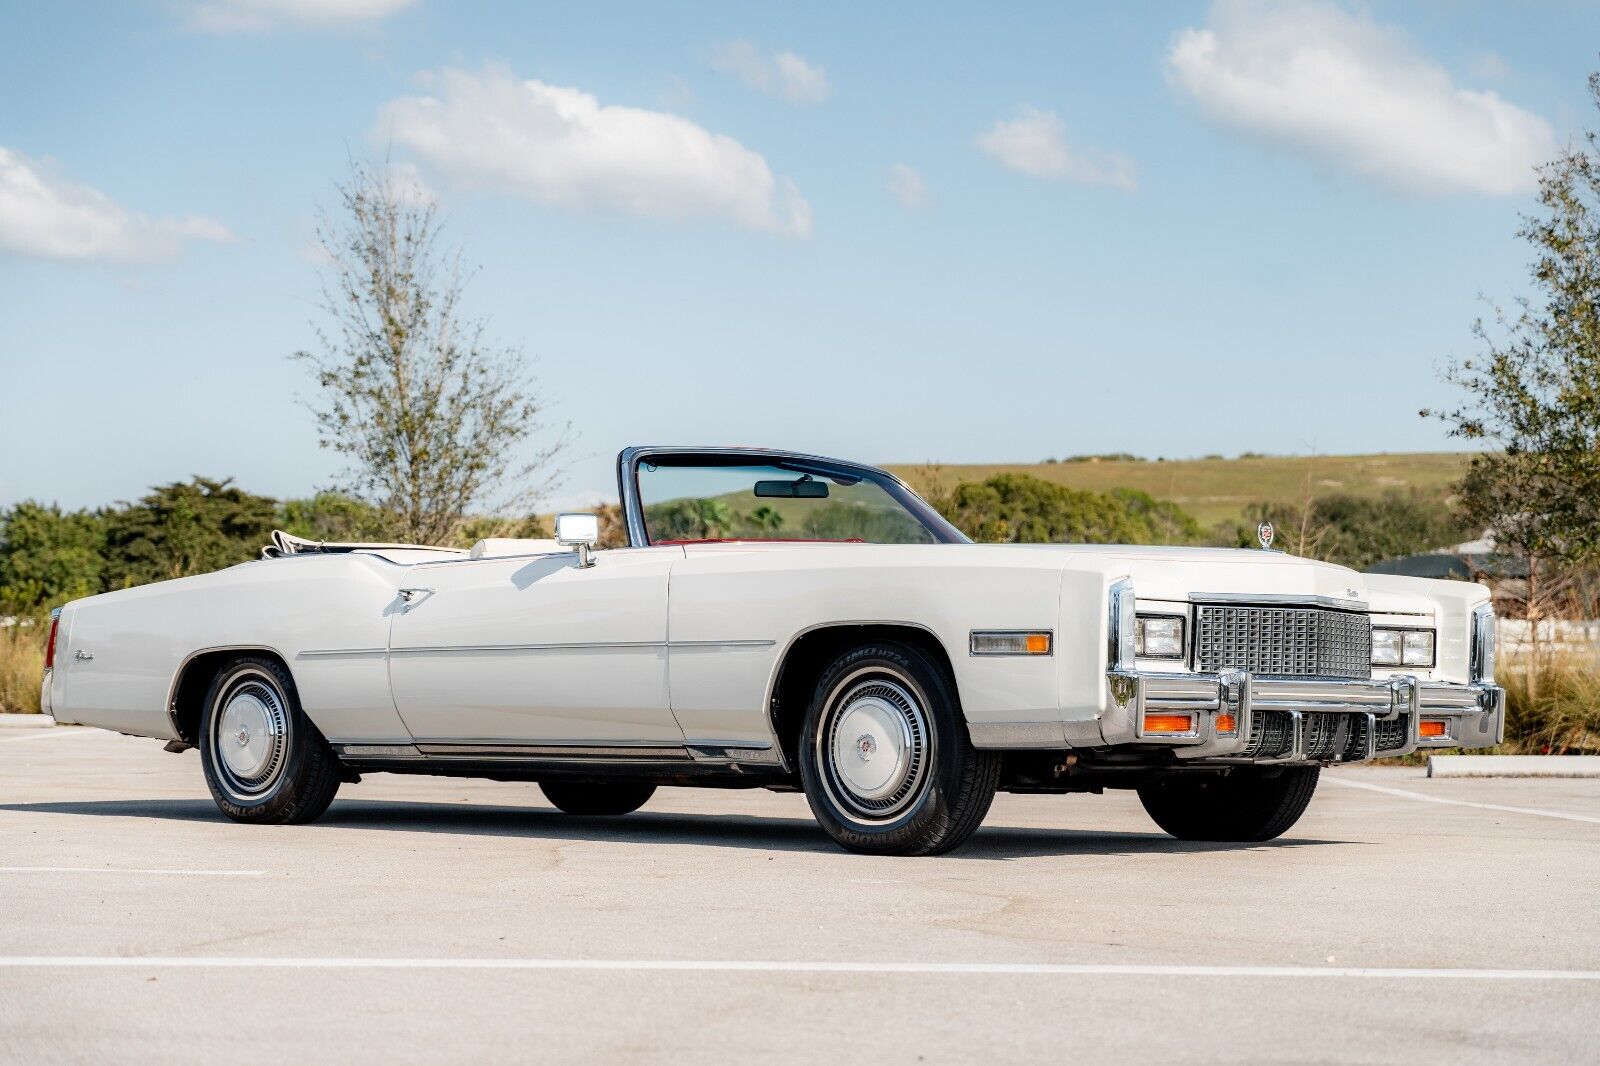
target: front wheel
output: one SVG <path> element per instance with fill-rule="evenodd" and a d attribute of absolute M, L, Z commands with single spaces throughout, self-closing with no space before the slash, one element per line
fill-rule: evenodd
<path fill-rule="evenodd" d="M 656 789 L 653 784 L 630 782 L 603 783 L 546 781 L 539 784 L 540 789 L 551 803 L 564 813 L 580 816 L 618 816 L 630 813 L 642 807 L 651 797 Z"/>
<path fill-rule="evenodd" d="M 219 809 L 235 821 L 264 824 L 305 823 L 322 815 L 332 801 L 341 781 L 340 766 L 329 745 L 300 709 L 291 677 L 281 663 L 264 657 L 244 655 L 229 662 L 214 678 L 203 705 L 199 745 L 207 784 Z"/>
<path fill-rule="evenodd" d="M 1259 842 L 1276 838 L 1293 826 L 1306 810 L 1318 783 L 1319 766 L 1267 768 L 1241 767 L 1223 775 L 1188 773 L 1167 775 L 1138 788 L 1138 794 L 1147 812 L 1164 831 L 1181 840 L 1224 842 Z"/>
<path fill-rule="evenodd" d="M 822 673 L 807 713 L 798 749 L 803 788 L 816 819 L 833 840 L 848 850 L 872 854 L 935 855 L 956 848 L 978 829 L 995 795 L 1001 764 L 1000 753 L 973 748 L 948 671 L 915 648 L 894 642 L 873 642 L 845 652 Z"/>

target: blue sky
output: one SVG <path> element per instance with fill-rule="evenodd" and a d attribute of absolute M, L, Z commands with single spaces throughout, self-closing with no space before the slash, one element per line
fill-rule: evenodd
<path fill-rule="evenodd" d="M 1527 254 L 1513 233 L 1533 201 L 1530 165 L 1595 122 L 1582 84 L 1600 45 L 1600 7 L 1574 3 L 1012 5 L 489 5 L 422 0 L 175 0 L 171 2 L 7 4 L 0 20 L 0 505 L 27 497 L 96 506 L 199 472 L 281 497 L 328 485 L 339 468 L 298 401 L 311 384 L 289 353 L 314 343 L 319 281 L 312 230 L 350 156 L 384 152 L 434 194 L 476 273 L 466 301 L 497 340 L 527 352 L 557 417 L 580 432 L 556 505 L 614 493 L 611 457 L 627 443 L 754 442 L 875 461 L 1005 461 L 1114 450 L 1157 455 L 1435 450 L 1450 444 L 1416 409 L 1449 400 L 1440 365 L 1470 351 L 1480 294 L 1511 297 L 1525 288 Z"/>

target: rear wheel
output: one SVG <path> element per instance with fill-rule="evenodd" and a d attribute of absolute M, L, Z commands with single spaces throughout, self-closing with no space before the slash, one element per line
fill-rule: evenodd
<path fill-rule="evenodd" d="M 229 662 L 214 678 L 203 704 L 199 744 L 206 781 L 218 808 L 235 821 L 269 824 L 305 823 L 322 815 L 332 801 L 341 781 L 339 762 L 327 743 L 299 708 L 292 677 L 278 661 L 258 656 L 242 656 Z"/>
<path fill-rule="evenodd" d="M 566 814 L 584 816 L 616 816 L 630 813 L 642 807 L 651 797 L 657 787 L 651 784 L 632 782 L 603 783 L 546 781 L 539 784 L 540 789 L 551 803 Z"/>
<path fill-rule="evenodd" d="M 1172 774 L 1139 788 L 1138 794 L 1147 812 L 1163 830 L 1182 841 L 1259 842 L 1276 838 L 1292 827 L 1306 810 L 1318 783 L 1319 767 L 1314 765 L 1270 768 L 1240 767 L 1225 775 Z"/>
<path fill-rule="evenodd" d="M 814 815 L 831 838 L 848 850 L 873 854 L 934 855 L 956 848 L 978 829 L 995 795 L 1001 763 L 1000 754 L 972 747 L 952 681 L 944 669 L 915 648 L 894 642 L 873 642 L 845 652 L 823 672 L 808 710 L 798 748 L 803 787 Z"/>

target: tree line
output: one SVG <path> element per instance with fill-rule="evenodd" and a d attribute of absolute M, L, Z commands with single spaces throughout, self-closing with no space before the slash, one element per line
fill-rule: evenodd
<path fill-rule="evenodd" d="M 28 500 L 0 512 L 0 615 L 37 616 L 70 599 L 142 584 L 207 572 L 258 557 L 274 528 L 316 541 L 380 541 L 396 537 L 395 518 L 372 504 L 335 491 L 285 501 L 250 492 L 227 480 L 195 476 L 188 481 L 157 486 L 141 499 L 98 509 L 69 510 Z M 1250 519 L 1205 529 L 1180 506 L 1131 489 L 1102 493 L 1071 488 L 1028 475 L 1009 473 L 943 490 L 935 480 L 922 486 L 931 503 L 955 525 L 977 541 L 1027 543 L 1105 543 L 1254 546 L 1256 517 L 1268 518 L 1287 531 L 1309 528 L 1297 507 L 1279 504 L 1254 507 Z M 1429 550 L 1462 538 L 1459 514 L 1443 499 L 1393 494 L 1377 499 L 1327 495 L 1311 503 L 1310 535 L 1301 553 L 1361 568 L 1383 558 Z M 490 515 L 466 515 L 438 542 L 465 547 L 487 536 L 548 537 L 548 522 L 536 514 L 508 520 Z M 610 546 L 620 545 L 620 522 L 614 505 L 601 508 Z"/>

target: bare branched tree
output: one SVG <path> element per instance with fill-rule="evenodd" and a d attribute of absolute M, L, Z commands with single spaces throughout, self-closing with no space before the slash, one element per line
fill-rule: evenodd
<path fill-rule="evenodd" d="M 470 511 L 523 514 L 559 481 L 558 461 L 569 442 L 568 429 L 545 423 L 549 404 L 538 391 L 521 351 L 487 346 L 482 323 L 463 319 L 459 308 L 464 281 L 459 251 L 442 245 L 435 205 L 389 173 L 387 166 L 353 163 L 349 180 L 339 188 L 339 211 L 323 217 L 318 236 L 330 263 L 321 303 L 333 326 L 318 330 L 320 350 L 295 353 L 313 371 L 321 393 L 307 403 L 317 419 L 321 444 L 348 459 L 339 489 L 378 507 L 391 518 L 394 536 L 421 543 L 445 543 L 457 537 Z"/>

